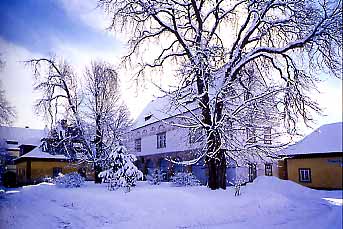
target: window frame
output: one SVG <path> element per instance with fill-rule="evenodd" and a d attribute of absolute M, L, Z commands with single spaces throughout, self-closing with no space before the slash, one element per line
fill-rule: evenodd
<path fill-rule="evenodd" d="M 157 137 L 157 149 L 166 148 L 166 132 L 161 132 L 156 135 Z"/>
<path fill-rule="evenodd" d="M 134 145 L 135 143 L 134 147 L 136 152 L 141 152 L 141 145 L 142 139 L 140 138 L 138 138 L 134 140 Z"/>
<path fill-rule="evenodd" d="M 18 141 L 14 140 L 6 140 L 6 144 L 11 145 L 18 145 Z"/>
<path fill-rule="evenodd" d="M 264 144 L 266 144 L 271 145 L 272 143 L 272 137 L 271 130 L 272 128 L 270 127 L 268 127 L 264 129 Z"/>
<path fill-rule="evenodd" d="M 247 142 L 247 143 L 254 144 L 252 143 L 257 143 L 256 133 L 256 129 L 253 127 L 248 127 L 250 128 L 246 128 Z"/>
<path fill-rule="evenodd" d="M 270 163 L 266 163 L 265 166 L 265 176 L 273 176 L 273 171 L 272 164 Z M 271 168 L 268 168 L 269 167 Z"/>
<path fill-rule="evenodd" d="M 298 170 L 299 182 L 304 183 L 310 183 L 312 182 L 311 173 L 311 168 L 299 168 Z M 308 175 L 308 179 L 307 180 L 302 178 L 305 178 L 302 175 L 302 171 L 307 172 Z"/>

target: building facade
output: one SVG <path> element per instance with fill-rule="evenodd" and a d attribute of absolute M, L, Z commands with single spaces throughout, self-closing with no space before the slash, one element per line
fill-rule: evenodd
<path fill-rule="evenodd" d="M 91 166 L 89 166 L 85 163 L 79 163 L 77 160 L 73 161 L 63 155 L 54 155 L 43 151 L 40 145 L 30 152 L 20 157 L 15 160 L 17 185 L 35 184 L 57 176 L 61 173 L 65 174 L 73 172 L 77 172 L 89 180 L 94 180 L 94 174 Z"/>
<path fill-rule="evenodd" d="M 77 138 L 70 144 L 66 145 L 58 144 L 64 137 L 69 137 L 73 134 L 76 135 L 75 129 L 67 125 L 66 121 L 62 120 L 57 127 L 49 133 L 48 129 L 42 130 L 35 130 L 27 128 L 7 127 L 0 127 L 0 131 L 1 149 L 3 153 L 1 159 L 2 166 L 5 170 L 3 173 L 2 181 L 5 186 L 15 186 L 36 183 L 40 182 L 47 178 L 53 178 L 60 173 L 64 174 L 72 172 L 78 172 L 89 180 L 94 180 L 94 173 L 91 165 L 86 163 L 82 163 L 78 160 L 77 151 L 79 147 L 79 143 Z M 68 147 L 67 152 L 65 151 Z"/>
<path fill-rule="evenodd" d="M 338 123 L 333 123 L 322 126 L 316 130 L 299 142 L 284 149 L 280 153 L 284 159 L 279 162 L 279 178 L 291 180 L 307 187 L 319 189 L 342 189 L 343 160 L 342 137 L 342 122 Z"/>
<path fill-rule="evenodd" d="M 10 127 L 4 126 L 0 126 L 0 145 L 1 157 L 0 161 L 1 167 L 4 171 L 2 171 L 2 181 L 4 185 L 12 186 L 16 185 L 16 174 L 17 168 L 15 164 L 15 160 L 21 156 L 29 152 L 35 148 L 40 145 L 42 138 L 47 134 L 47 130 L 42 130 L 27 128 Z"/>
<path fill-rule="evenodd" d="M 163 175 L 164 180 L 167 181 L 176 173 L 181 172 L 192 172 L 203 184 L 207 183 L 208 172 L 206 164 L 204 162 L 204 132 L 199 128 L 186 128 L 184 124 L 184 117 L 190 117 L 189 112 L 181 109 L 178 110 L 171 107 L 170 102 L 166 97 L 160 97 L 150 102 L 136 120 L 127 138 L 126 144 L 129 152 L 134 154 L 138 157 L 137 166 L 146 175 L 151 174 L 154 169 L 159 169 Z M 278 176 L 277 164 L 273 160 L 257 161 L 249 163 L 240 163 L 230 158 L 227 162 L 227 185 L 234 185 L 238 180 L 245 182 L 253 181 L 256 177 L 261 175 Z M 190 108 L 194 114 L 200 113 L 200 109 L 197 109 L 191 105 Z M 190 163 L 181 163 L 189 160 Z M 246 132 L 242 135 L 246 136 Z"/>

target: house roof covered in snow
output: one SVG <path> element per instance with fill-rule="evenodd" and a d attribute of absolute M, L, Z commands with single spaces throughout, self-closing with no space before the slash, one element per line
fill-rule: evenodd
<path fill-rule="evenodd" d="M 144 109 L 140 114 L 133 124 L 132 129 L 136 129 L 168 118 L 184 113 L 188 111 L 188 109 L 193 110 L 197 108 L 197 103 L 194 102 L 187 105 L 187 109 L 179 104 L 175 104 L 175 103 L 168 95 L 162 97 L 158 97 L 150 102 Z"/>
<path fill-rule="evenodd" d="M 25 145 L 34 145 L 36 146 L 40 144 L 41 139 L 47 135 L 47 131 L 43 130 L 27 128 L 12 127 L 0 126 L 0 140 L 8 142 L 7 147 L 16 147 L 24 144 Z"/>
<path fill-rule="evenodd" d="M 31 151 L 23 155 L 16 160 L 18 160 L 26 158 L 47 159 L 56 159 L 67 160 L 68 158 L 64 155 L 53 155 L 49 153 L 45 152 L 42 151 L 41 147 L 36 147 Z"/>
<path fill-rule="evenodd" d="M 300 141 L 294 144 L 287 147 L 279 152 L 280 155 L 292 156 L 297 155 L 313 154 L 332 153 L 343 152 L 342 139 L 342 121 L 337 123 L 327 124 L 320 127 L 304 138 Z"/>

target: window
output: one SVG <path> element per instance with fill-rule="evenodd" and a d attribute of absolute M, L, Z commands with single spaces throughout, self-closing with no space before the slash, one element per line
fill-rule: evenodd
<path fill-rule="evenodd" d="M 166 148 L 166 132 L 161 133 L 157 134 L 157 148 Z"/>
<path fill-rule="evenodd" d="M 18 143 L 18 141 L 8 140 L 6 140 L 7 145 L 8 144 L 17 145 Z"/>
<path fill-rule="evenodd" d="M 269 164 L 265 164 L 265 175 L 268 176 L 272 176 L 272 164 L 268 163 Z"/>
<path fill-rule="evenodd" d="M 25 177 L 26 171 L 26 169 L 24 168 L 18 168 L 18 176 L 23 177 Z"/>
<path fill-rule="evenodd" d="M 139 139 L 135 139 L 135 149 L 137 152 L 141 152 L 141 138 L 137 138 Z"/>
<path fill-rule="evenodd" d="M 269 128 L 265 128 L 264 131 L 264 144 L 272 144 L 271 135 L 271 127 L 267 127 Z"/>
<path fill-rule="evenodd" d="M 146 115 L 144 118 L 145 121 L 148 121 L 152 116 L 152 114 L 148 114 L 150 115 Z"/>
<path fill-rule="evenodd" d="M 60 174 L 58 173 L 62 173 L 62 168 L 58 167 L 54 167 L 53 170 L 53 177 L 56 177 Z"/>
<path fill-rule="evenodd" d="M 247 133 L 247 142 L 250 143 L 256 143 L 256 136 L 255 129 L 252 127 L 246 129 Z"/>
<path fill-rule="evenodd" d="M 299 182 L 311 183 L 311 169 L 309 168 L 299 168 Z"/>
<path fill-rule="evenodd" d="M 42 144 L 42 152 L 48 152 L 49 149 L 48 144 L 45 140 Z"/>
<path fill-rule="evenodd" d="M 203 133 L 201 128 L 198 128 L 194 129 L 190 129 L 189 132 L 189 143 L 193 143 L 198 142 L 202 139 L 202 135 Z"/>

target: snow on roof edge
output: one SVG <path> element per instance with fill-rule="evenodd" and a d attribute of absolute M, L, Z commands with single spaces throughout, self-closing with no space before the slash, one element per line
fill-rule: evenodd
<path fill-rule="evenodd" d="M 289 146 L 279 151 L 278 155 L 289 156 L 303 155 L 316 154 L 321 154 L 338 153 L 343 152 L 342 133 L 342 128 L 343 122 L 336 122 L 334 123 L 324 124 L 305 137 L 301 140 L 296 143 Z"/>

